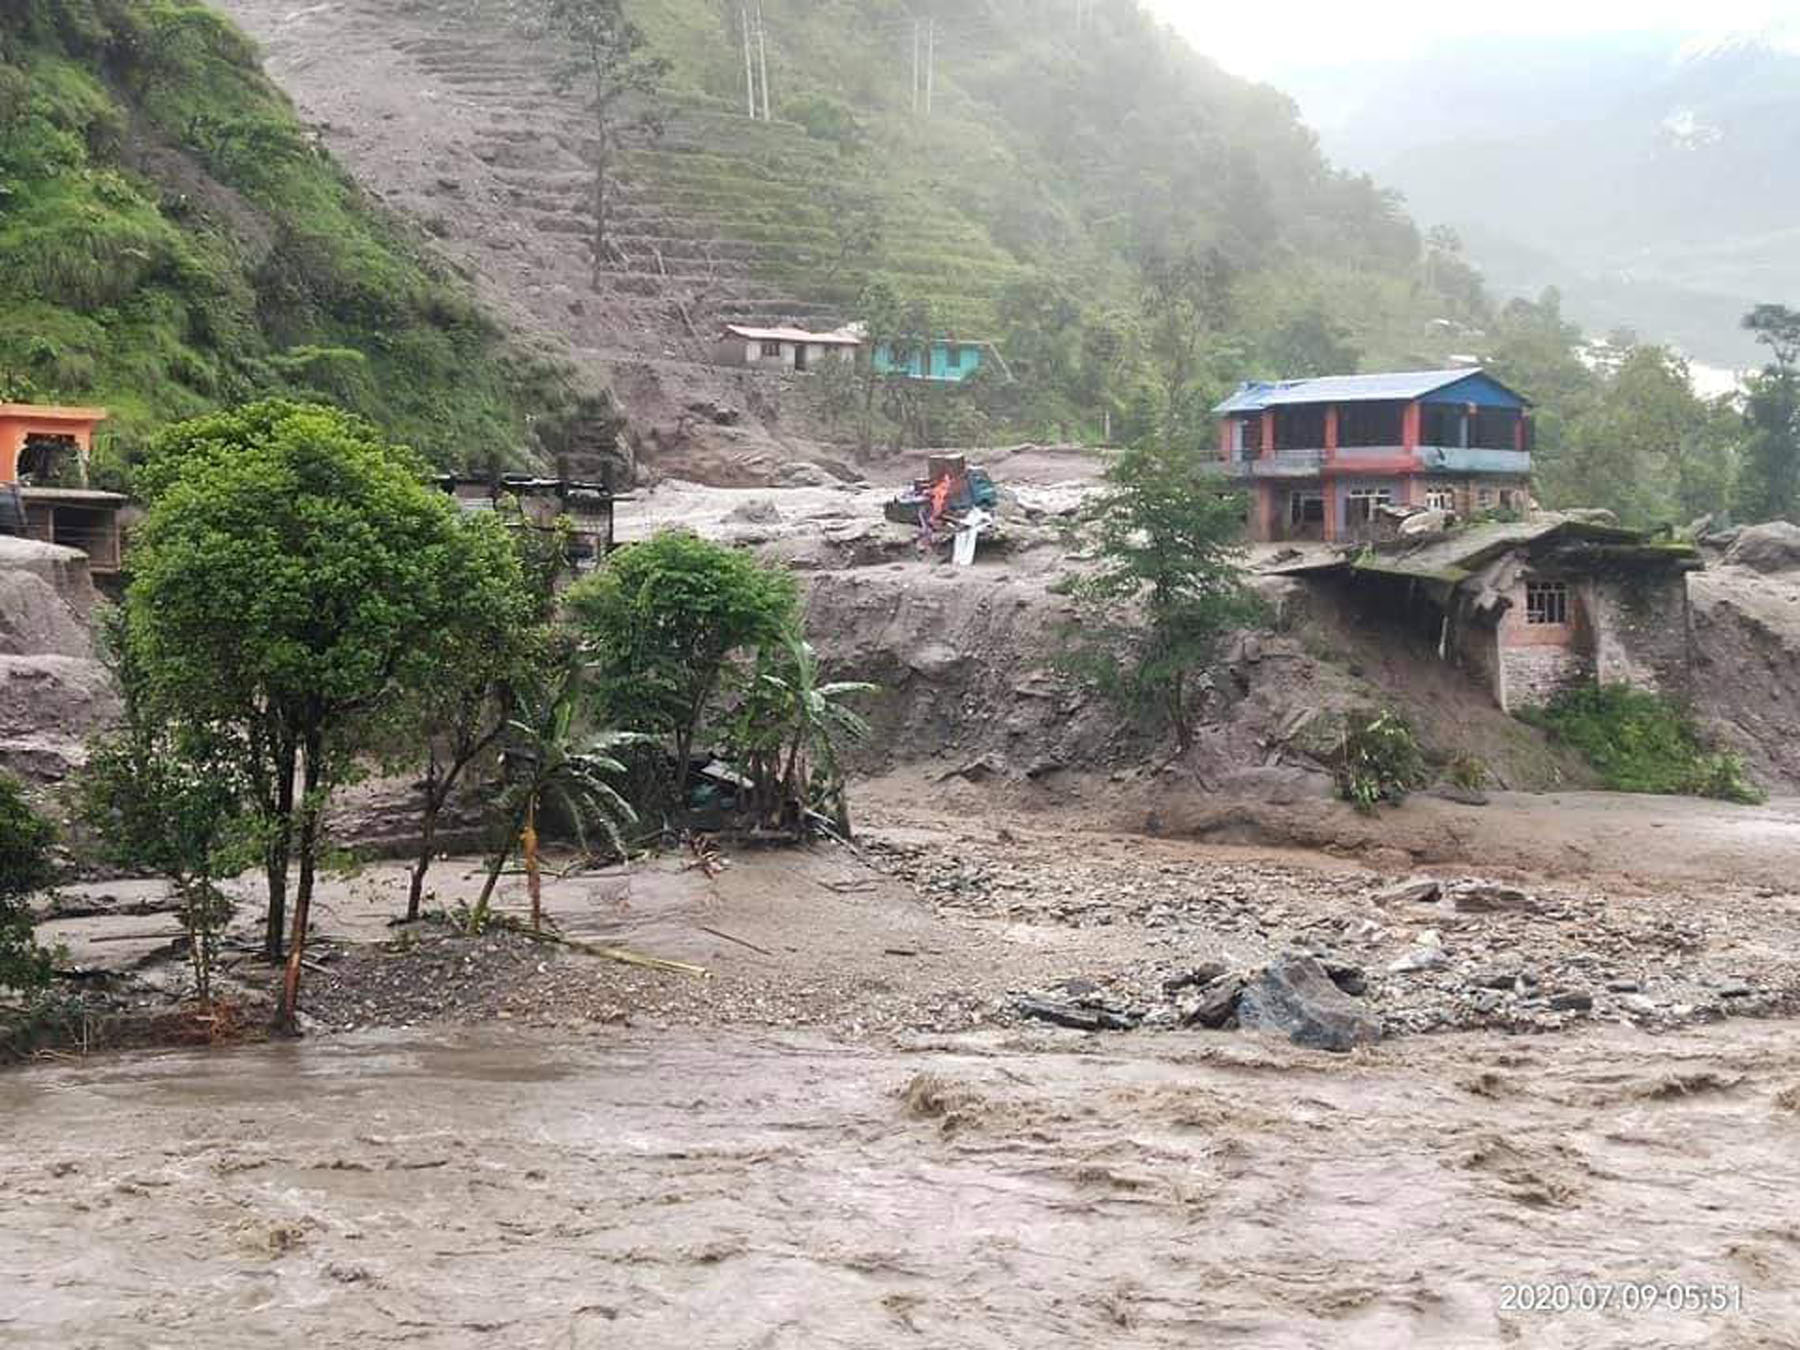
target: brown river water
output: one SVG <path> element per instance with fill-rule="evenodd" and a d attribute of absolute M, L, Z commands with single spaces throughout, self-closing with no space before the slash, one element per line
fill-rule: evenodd
<path fill-rule="evenodd" d="M 1622 1028 L 1534 1039 L 1463 1035 L 1398 1042 L 1342 1059 L 1235 1034 L 942 1040 L 899 1050 L 756 1032 L 466 1030 L 380 1033 L 234 1051 L 165 1053 L 40 1065 L 0 1075 L 0 1346 L 430 1346 L 671 1347 L 1370 1346 L 1789 1346 L 1800 1344 L 1800 1045 L 1794 1023 L 1731 1023 L 1659 1038 Z M 1650 1307 L 1512 1311 L 1517 1282 L 1544 1282 L 1572 1305 L 1655 1285 Z M 1670 1284 L 1714 1290 L 1715 1311 Z"/>

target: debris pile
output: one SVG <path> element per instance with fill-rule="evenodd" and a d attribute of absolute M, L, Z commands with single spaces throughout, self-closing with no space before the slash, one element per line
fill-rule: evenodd
<path fill-rule="evenodd" d="M 1586 1020 L 1625 1021 L 1655 1029 L 1737 1015 L 1777 1015 L 1800 1007 L 1800 962 L 1751 915 L 1726 932 L 1682 896 L 1636 897 L 1626 903 L 1590 889 L 1526 886 L 1484 877 L 1387 879 L 1270 863 L 1225 862 L 1176 865 L 1113 858 L 1051 859 L 1021 848 L 978 859 L 948 856 L 933 847 L 877 844 L 884 867 L 908 879 L 942 914 L 1113 931 L 1122 958 L 1058 983 L 1017 991 L 996 1015 L 1091 1030 L 1245 1027 L 1282 1032 L 1303 1043 L 1341 1050 L 1386 1035 L 1480 1028 L 1546 1033 Z M 1754 932 L 1757 954 L 1742 955 Z"/>

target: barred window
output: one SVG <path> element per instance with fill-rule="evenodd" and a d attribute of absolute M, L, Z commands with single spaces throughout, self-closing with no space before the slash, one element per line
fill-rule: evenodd
<path fill-rule="evenodd" d="M 1526 582 L 1526 622 L 1531 625 L 1566 625 L 1568 621 L 1568 586 L 1561 582 Z"/>
<path fill-rule="evenodd" d="M 1428 509 L 1451 512 L 1455 511 L 1455 498 L 1453 489 L 1441 488 L 1433 488 L 1426 491 L 1426 505 Z"/>

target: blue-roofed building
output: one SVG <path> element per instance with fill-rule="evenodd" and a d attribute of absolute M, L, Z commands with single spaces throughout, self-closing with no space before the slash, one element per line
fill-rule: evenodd
<path fill-rule="evenodd" d="M 1530 503 L 1531 437 L 1529 401 L 1480 369 L 1463 369 L 1325 377 L 1271 382 L 1247 382 L 1214 409 L 1221 417 L 1219 453 L 1229 474 L 1247 483 L 1252 495 L 1251 534 L 1257 540 L 1350 539 L 1369 534 L 1382 505 L 1444 509 L 1466 520 L 1490 511 L 1525 511 Z"/>

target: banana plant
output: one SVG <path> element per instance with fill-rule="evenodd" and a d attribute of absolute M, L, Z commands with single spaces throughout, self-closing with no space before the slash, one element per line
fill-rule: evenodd
<path fill-rule="evenodd" d="M 500 801 L 509 826 L 469 920 L 470 932 L 479 931 L 488 921 L 493 891 L 503 868 L 516 849 L 522 859 L 531 905 L 531 927 L 538 932 L 542 923 L 539 823 L 546 808 L 558 811 L 574 831 L 581 849 L 588 852 L 590 831 L 598 830 L 611 848 L 623 856 L 627 851 L 623 828 L 637 823 L 637 812 L 609 781 L 628 772 L 616 753 L 621 747 L 645 741 L 641 734 L 615 730 L 584 734 L 576 721 L 583 694 L 581 667 L 572 664 L 547 688 L 520 696 L 509 724 L 501 762 L 507 782 Z"/>

